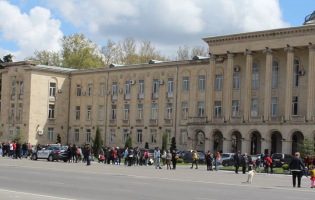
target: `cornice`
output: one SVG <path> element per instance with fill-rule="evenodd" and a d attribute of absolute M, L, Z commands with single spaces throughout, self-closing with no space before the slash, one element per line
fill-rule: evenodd
<path fill-rule="evenodd" d="M 305 25 L 303 26 L 294 27 L 286 28 L 269 30 L 254 32 L 235 34 L 223 36 L 211 37 L 203 38 L 204 41 L 208 43 L 208 45 L 212 46 L 219 45 L 227 44 L 244 42 L 251 41 L 274 39 L 288 37 L 294 37 L 298 36 L 315 34 L 315 25 Z"/>

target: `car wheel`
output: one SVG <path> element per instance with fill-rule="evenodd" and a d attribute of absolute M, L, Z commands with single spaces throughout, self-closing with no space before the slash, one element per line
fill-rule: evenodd
<path fill-rule="evenodd" d="M 32 155 L 32 160 L 37 160 L 37 155 L 35 154 Z"/>
<path fill-rule="evenodd" d="M 53 160 L 53 159 L 52 155 L 50 155 L 47 160 L 52 162 Z"/>

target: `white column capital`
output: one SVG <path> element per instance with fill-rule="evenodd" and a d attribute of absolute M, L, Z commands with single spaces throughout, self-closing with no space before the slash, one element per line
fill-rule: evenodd
<path fill-rule="evenodd" d="M 227 55 L 228 59 L 232 59 L 237 55 L 230 53 L 228 53 Z"/>
<path fill-rule="evenodd" d="M 309 52 L 310 51 L 314 51 L 315 49 L 315 45 L 312 44 L 308 45 Z"/>
<path fill-rule="evenodd" d="M 210 54 L 210 59 L 211 61 L 215 61 L 216 60 L 218 56 L 214 55 L 215 54 Z"/>
<path fill-rule="evenodd" d="M 246 50 L 244 53 L 245 56 L 253 56 L 254 54 L 254 52 L 249 50 Z"/>
<path fill-rule="evenodd" d="M 274 54 L 274 51 L 273 50 L 268 48 L 269 49 L 264 49 L 263 52 L 264 53 L 268 55 L 270 55 Z"/>
<path fill-rule="evenodd" d="M 284 51 L 287 51 L 289 53 L 293 53 L 297 50 L 295 48 L 291 46 L 288 46 L 284 48 Z"/>

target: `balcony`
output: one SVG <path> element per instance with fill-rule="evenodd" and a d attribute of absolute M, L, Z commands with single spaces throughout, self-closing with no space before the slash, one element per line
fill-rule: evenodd
<path fill-rule="evenodd" d="M 158 95 L 159 97 L 158 93 L 152 93 L 152 99 L 158 99 Z"/>
<path fill-rule="evenodd" d="M 230 117 L 230 123 L 243 123 L 243 117 L 241 116 L 237 116 L 233 117 Z"/>
<path fill-rule="evenodd" d="M 223 117 L 214 117 L 212 121 L 214 123 L 221 123 L 219 124 L 224 123 L 225 123 L 225 118 Z"/>
<path fill-rule="evenodd" d="M 49 101 L 55 101 L 56 97 L 55 99 L 55 96 L 49 96 Z"/>
<path fill-rule="evenodd" d="M 136 126 L 143 126 L 143 119 L 136 119 Z"/>
<path fill-rule="evenodd" d="M 207 117 L 190 117 L 189 119 L 189 123 L 193 124 L 198 123 L 207 123 Z"/>
<path fill-rule="evenodd" d="M 144 93 L 140 93 L 139 95 L 138 93 L 138 98 L 139 100 L 144 99 Z"/>
<path fill-rule="evenodd" d="M 150 121 L 149 122 L 151 126 L 157 126 L 157 124 L 158 120 L 156 119 L 150 119 Z"/>
<path fill-rule="evenodd" d="M 301 123 L 305 122 L 305 116 L 304 116 L 298 115 L 300 116 L 291 116 L 290 121 L 293 123 Z"/>
<path fill-rule="evenodd" d="M 112 126 L 116 126 L 116 121 L 117 123 L 116 119 L 113 119 L 109 120 L 109 125 Z"/>
<path fill-rule="evenodd" d="M 112 96 L 112 100 L 117 100 L 117 94 L 113 95 Z"/>
<path fill-rule="evenodd" d="M 172 119 L 164 119 L 164 124 L 167 125 L 172 125 L 173 123 L 172 124 Z"/>
<path fill-rule="evenodd" d="M 126 100 L 130 100 L 130 94 L 125 94 L 124 99 Z"/>
<path fill-rule="evenodd" d="M 19 94 L 19 98 L 20 100 L 23 99 L 23 94 Z"/>
<path fill-rule="evenodd" d="M 263 117 L 261 116 L 253 116 L 249 117 L 249 122 L 257 123 L 261 123 L 263 121 Z"/>
<path fill-rule="evenodd" d="M 167 92 L 166 95 L 167 98 L 173 98 L 173 92 Z"/>
<path fill-rule="evenodd" d="M 269 123 L 280 123 L 285 122 L 283 120 L 283 116 L 270 116 L 269 119 Z"/>
<path fill-rule="evenodd" d="M 129 119 L 125 119 L 123 120 L 122 121 L 122 126 L 129 126 Z"/>

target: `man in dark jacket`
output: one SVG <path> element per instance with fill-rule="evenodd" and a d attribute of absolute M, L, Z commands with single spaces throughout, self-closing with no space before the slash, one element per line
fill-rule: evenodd
<path fill-rule="evenodd" d="M 235 173 L 238 174 L 238 170 L 240 165 L 240 151 L 237 151 L 234 156 L 235 169 Z"/>
<path fill-rule="evenodd" d="M 88 144 L 86 144 L 86 148 L 84 154 L 84 155 L 86 158 L 87 162 L 87 166 L 91 165 L 91 159 L 90 161 L 91 152 L 90 145 Z"/>
<path fill-rule="evenodd" d="M 22 150 L 23 154 L 21 155 L 24 156 L 26 159 L 28 155 L 28 147 L 26 141 L 22 146 Z"/>
<path fill-rule="evenodd" d="M 116 147 L 117 155 L 117 162 L 118 160 L 117 165 L 120 165 L 121 161 L 121 153 L 119 147 Z"/>
<path fill-rule="evenodd" d="M 295 155 L 294 159 L 293 157 L 289 165 L 289 168 L 292 173 L 293 188 L 294 187 L 296 186 L 296 178 L 298 178 L 298 187 L 301 187 L 301 183 L 302 171 L 303 169 L 304 171 L 305 167 L 301 159 L 300 158 L 300 153 L 298 152 L 296 152 Z"/>

